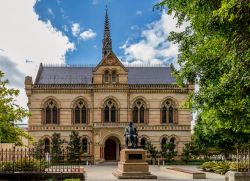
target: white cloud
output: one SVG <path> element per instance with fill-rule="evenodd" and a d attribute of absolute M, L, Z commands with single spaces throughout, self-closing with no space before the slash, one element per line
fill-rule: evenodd
<path fill-rule="evenodd" d="M 24 75 L 31 75 L 34 81 L 40 62 L 47 63 L 65 63 L 65 55 L 67 51 L 72 51 L 74 48 L 74 44 L 70 42 L 68 38 L 59 31 L 53 28 L 50 22 L 45 23 L 38 20 L 38 17 L 33 8 L 35 4 L 36 0 L 27 0 L 23 1 L 9 0 L 7 1 L 0 1 L 0 22 L 1 26 L 0 41 L 0 49 L 5 50 L 0 52 L 0 62 L 6 62 L 1 64 L 0 65 L 0 69 L 3 70 L 8 71 L 8 66 L 13 65 L 16 67 L 12 69 L 14 75 L 14 79 L 7 71 L 6 76 L 12 83 L 12 86 L 20 89 L 20 95 L 17 101 L 26 108 L 27 100 L 24 89 Z M 20 75 L 20 79 L 16 77 Z M 31 60 L 26 62 L 26 59 Z M 20 83 L 16 83 L 17 80 Z"/>
<path fill-rule="evenodd" d="M 72 32 L 73 36 L 77 37 L 80 32 L 80 24 L 78 23 L 73 23 L 71 27 Z"/>
<path fill-rule="evenodd" d="M 64 31 L 68 32 L 69 30 L 68 26 L 67 25 L 63 25 L 62 27 Z"/>
<path fill-rule="evenodd" d="M 53 17 L 51 18 L 55 18 L 54 12 L 53 12 L 51 8 L 48 8 L 48 13 Z"/>
<path fill-rule="evenodd" d="M 142 15 L 142 11 L 141 10 L 137 10 L 136 13 L 136 15 Z"/>
<path fill-rule="evenodd" d="M 173 18 L 173 15 L 169 15 L 165 12 L 163 12 L 160 19 L 149 24 L 146 27 L 141 33 L 141 40 L 137 42 L 133 43 L 127 42 L 119 48 L 123 49 L 125 54 L 124 61 L 125 62 L 141 64 L 150 64 L 171 63 L 167 61 L 177 57 L 178 51 L 178 45 L 172 43 L 166 40 L 168 36 L 171 31 L 183 31 L 187 24 L 186 22 L 181 28 L 176 27 L 177 20 Z"/>
<path fill-rule="evenodd" d="M 81 39 L 85 40 L 84 41 L 89 39 L 93 39 L 92 38 L 96 37 L 97 34 L 91 29 L 88 29 L 88 30 L 81 33 L 80 35 Z"/>

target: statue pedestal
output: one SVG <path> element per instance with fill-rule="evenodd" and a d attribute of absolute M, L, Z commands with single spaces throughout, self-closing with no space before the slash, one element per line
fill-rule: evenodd
<path fill-rule="evenodd" d="M 153 175 L 149 172 L 149 167 L 147 162 L 146 161 L 146 151 L 142 149 L 122 149 L 120 153 L 120 162 L 118 162 L 118 168 L 117 170 L 113 172 L 113 175 L 117 177 L 119 179 L 157 179 L 157 176 Z"/>

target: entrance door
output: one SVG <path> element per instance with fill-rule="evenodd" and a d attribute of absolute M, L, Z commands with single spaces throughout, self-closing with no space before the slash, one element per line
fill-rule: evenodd
<path fill-rule="evenodd" d="M 105 160 L 116 160 L 116 143 L 115 141 L 111 139 L 107 139 L 105 143 Z"/>

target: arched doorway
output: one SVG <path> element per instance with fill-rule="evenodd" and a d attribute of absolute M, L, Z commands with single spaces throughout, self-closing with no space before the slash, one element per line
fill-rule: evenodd
<path fill-rule="evenodd" d="M 120 146 L 120 142 L 117 138 L 113 137 L 108 138 L 105 142 L 104 155 L 105 160 L 108 161 L 112 161 L 119 160 L 119 155 L 121 147 Z"/>

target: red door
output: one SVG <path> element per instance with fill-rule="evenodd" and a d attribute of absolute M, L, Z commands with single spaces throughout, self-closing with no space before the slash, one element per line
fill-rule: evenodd
<path fill-rule="evenodd" d="M 107 141 L 106 139 L 105 146 L 105 160 L 116 160 L 116 142 L 114 140 L 110 139 L 108 139 Z"/>

